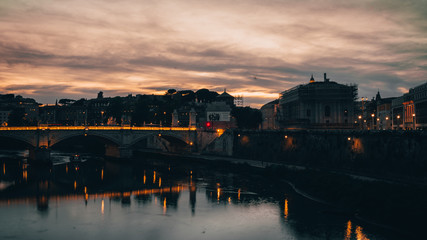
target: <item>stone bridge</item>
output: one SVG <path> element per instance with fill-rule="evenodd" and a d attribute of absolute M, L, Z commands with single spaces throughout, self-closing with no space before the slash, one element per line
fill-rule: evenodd
<path fill-rule="evenodd" d="M 25 143 L 30 146 L 30 159 L 42 159 L 49 158 L 50 154 L 50 148 L 56 144 L 68 139 L 81 136 L 94 136 L 103 139 L 106 143 L 105 155 L 120 158 L 128 158 L 132 156 L 133 146 L 140 141 L 146 140 L 149 147 L 160 149 L 163 151 L 172 152 L 178 149 L 190 152 L 201 152 L 209 144 L 221 135 L 224 131 L 220 129 L 213 131 L 201 131 L 194 127 L 136 127 L 114 126 L 66 126 L 44 127 L 39 126 L 37 127 L 0 127 L 0 137 L 11 138 Z"/>

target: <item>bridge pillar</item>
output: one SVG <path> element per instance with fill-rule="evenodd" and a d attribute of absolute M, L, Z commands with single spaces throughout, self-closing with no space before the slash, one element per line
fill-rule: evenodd
<path fill-rule="evenodd" d="M 46 147 L 36 147 L 38 148 L 30 149 L 29 152 L 29 158 L 28 160 L 30 164 L 51 164 L 51 159 L 50 157 L 51 149 L 50 149 Z"/>
<path fill-rule="evenodd" d="M 105 147 L 105 154 L 107 157 L 118 158 L 130 158 L 133 156 L 133 152 L 131 148 L 128 146 L 119 146 L 110 144 L 106 144 Z"/>
<path fill-rule="evenodd" d="M 124 147 L 119 147 L 120 158 L 131 158 L 133 155 L 133 151 L 130 147 L 126 146 L 122 146 Z"/>

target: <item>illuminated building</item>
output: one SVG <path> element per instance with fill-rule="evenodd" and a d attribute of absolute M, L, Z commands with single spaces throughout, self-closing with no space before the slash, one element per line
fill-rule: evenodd
<path fill-rule="evenodd" d="M 379 130 L 391 130 L 392 128 L 392 101 L 396 98 L 382 98 L 379 92 L 379 90 L 376 97 L 376 116 L 374 117 L 376 121 L 376 129 Z"/>
<path fill-rule="evenodd" d="M 278 116 L 281 127 L 287 129 L 297 128 L 300 129 L 310 129 L 314 128 L 329 129 L 348 129 L 354 127 L 354 114 L 355 100 L 357 96 L 357 87 L 354 85 L 345 85 L 330 81 L 324 73 L 324 82 L 316 82 L 312 76 L 308 84 L 300 85 L 285 91 L 281 93 L 278 110 L 280 112 Z"/>
<path fill-rule="evenodd" d="M 409 90 L 409 92 L 397 98 L 392 101 L 393 128 L 393 129 L 397 130 L 402 129 L 408 130 L 417 129 L 423 129 L 427 128 L 427 83 L 425 83 Z"/>

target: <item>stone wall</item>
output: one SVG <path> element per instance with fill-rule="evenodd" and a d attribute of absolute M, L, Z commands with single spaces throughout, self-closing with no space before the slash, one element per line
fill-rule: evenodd
<path fill-rule="evenodd" d="M 349 171 L 362 172 L 368 175 L 377 175 L 393 177 L 400 176 L 407 178 L 423 178 L 427 181 L 427 132 L 403 132 L 381 131 L 377 132 L 345 131 L 236 131 L 227 137 L 233 137 L 233 157 L 253 159 L 262 161 L 277 162 L 321 168 L 336 169 Z"/>

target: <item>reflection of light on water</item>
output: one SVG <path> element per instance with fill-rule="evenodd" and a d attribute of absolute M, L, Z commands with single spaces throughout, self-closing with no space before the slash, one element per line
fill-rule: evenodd
<path fill-rule="evenodd" d="M 153 183 L 155 183 L 156 179 L 156 171 L 153 171 Z"/>
<path fill-rule="evenodd" d="M 68 165 L 66 165 L 66 173 L 68 173 Z"/>
<path fill-rule="evenodd" d="M 27 169 L 23 170 L 23 180 L 27 181 L 27 170 L 25 170 Z"/>
<path fill-rule="evenodd" d="M 242 190 L 238 189 L 238 200 L 240 200 L 240 195 L 241 191 Z"/>
<path fill-rule="evenodd" d="M 146 182 L 146 175 L 144 170 L 143 183 L 144 185 Z"/>
<path fill-rule="evenodd" d="M 228 200 L 229 204 L 231 204 L 231 197 L 229 197 Z"/>
<path fill-rule="evenodd" d="M 87 187 L 85 185 L 84 189 L 84 193 L 87 194 Z"/>
<path fill-rule="evenodd" d="M 166 198 L 164 198 L 163 205 L 163 214 L 166 214 L 167 207 L 166 206 Z"/>
<path fill-rule="evenodd" d="M 217 198 L 219 201 L 220 198 L 221 190 L 218 186 L 217 191 Z"/>
<path fill-rule="evenodd" d="M 76 180 L 75 182 L 74 180 L 74 190 L 76 190 L 77 184 Z"/>
<path fill-rule="evenodd" d="M 101 213 L 104 214 L 104 200 L 102 200 L 101 203 Z"/>
<path fill-rule="evenodd" d="M 286 220 L 288 217 L 288 201 L 289 200 L 285 199 L 284 210 L 284 216 Z"/>
<path fill-rule="evenodd" d="M 104 176 L 104 169 L 102 169 L 101 172 L 101 180 L 103 180 Z"/>
<path fill-rule="evenodd" d="M 160 176 L 159 181 L 159 187 L 161 187 L 162 181 Z"/>
<path fill-rule="evenodd" d="M 369 238 L 367 238 L 365 234 L 362 232 L 363 228 L 359 226 L 358 225 L 355 231 L 357 239 L 358 240 L 369 240 Z"/>
<path fill-rule="evenodd" d="M 6 173 L 6 167 L 4 162 L 3 164 L 3 175 L 7 174 Z"/>
<path fill-rule="evenodd" d="M 351 238 L 352 228 L 352 224 L 350 220 L 347 222 L 347 224 L 346 235 L 345 240 L 350 240 Z"/>

